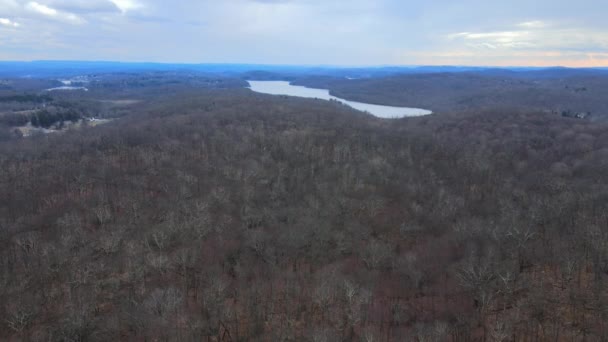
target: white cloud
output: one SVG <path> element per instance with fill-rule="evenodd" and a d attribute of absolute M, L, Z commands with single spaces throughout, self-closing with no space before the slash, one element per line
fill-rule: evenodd
<path fill-rule="evenodd" d="M 558 65 L 581 66 L 606 65 L 608 61 L 603 55 L 608 52 L 608 27 L 600 25 L 592 25 L 585 21 L 576 21 L 571 19 L 557 20 L 552 17 L 546 20 L 522 21 L 512 21 L 513 25 L 498 26 L 492 23 L 486 24 L 487 30 L 480 29 L 455 33 L 444 36 L 444 42 L 438 47 L 436 52 L 428 51 L 428 60 L 434 63 L 449 64 L 477 64 L 482 63 L 486 65 Z"/>
<path fill-rule="evenodd" d="M 40 13 L 41 14 L 52 17 L 56 17 L 58 15 L 58 11 L 45 5 L 35 2 L 29 2 L 26 7 L 29 10 Z"/>
<path fill-rule="evenodd" d="M 519 23 L 517 26 L 524 28 L 530 28 L 532 29 L 543 28 L 547 26 L 548 26 L 545 22 L 536 20 L 538 21 L 530 21 Z"/>
<path fill-rule="evenodd" d="M 73 24 L 82 24 L 86 22 L 85 20 L 75 14 L 68 12 L 60 11 L 43 4 L 36 2 L 28 2 L 25 8 L 30 11 L 35 13 L 40 14 L 46 17 L 65 22 Z"/>
<path fill-rule="evenodd" d="M 461 38 L 469 40 L 475 40 L 486 39 L 495 41 L 500 42 L 510 42 L 514 40 L 522 38 L 529 35 L 529 32 L 525 31 L 504 31 L 500 32 L 491 32 L 475 33 L 465 32 L 449 35 L 450 38 Z"/>
<path fill-rule="evenodd" d="M 134 0 L 109 0 L 124 13 L 133 10 L 139 9 L 143 7 L 143 4 L 140 3 Z"/>
<path fill-rule="evenodd" d="M 112 1 L 108 0 L 46 0 L 45 4 L 50 7 L 55 9 L 73 13 L 77 13 L 85 15 L 95 13 L 110 13 L 114 12 L 118 13 L 120 10 Z"/>
<path fill-rule="evenodd" d="M 0 25 L 8 27 L 12 27 L 16 28 L 20 26 L 20 24 L 11 20 L 7 18 L 0 18 Z"/>
<path fill-rule="evenodd" d="M 472 48 L 483 48 L 509 50 L 516 50 L 529 49 L 540 50 L 544 49 L 549 50 L 580 51 L 592 52 L 608 48 L 608 35 L 606 30 L 581 27 L 569 27 L 569 25 L 549 25 L 540 21 L 526 22 L 517 24 L 512 30 L 479 32 L 463 32 L 446 35 L 448 39 Z"/>

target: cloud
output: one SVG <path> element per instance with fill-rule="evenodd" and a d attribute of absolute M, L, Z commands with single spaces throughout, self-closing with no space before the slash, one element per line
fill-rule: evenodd
<path fill-rule="evenodd" d="M 532 21 L 522 22 L 517 25 L 518 26 L 524 28 L 531 28 L 533 29 L 546 27 L 547 25 L 545 22 L 536 20 L 537 21 Z"/>
<path fill-rule="evenodd" d="M 449 40 L 464 40 L 466 46 L 476 49 L 490 49 L 494 50 L 501 49 L 518 49 L 532 47 L 536 44 L 532 40 L 533 34 L 528 31 L 498 31 L 494 32 L 464 32 L 448 35 Z"/>
<path fill-rule="evenodd" d="M 95 13 L 105 13 L 120 12 L 119 7 L 109 0 L 52 0 L 46 3 L 56 9 L 68 12 L 84 14 Z"/>
<path fill-rule="evenodd" d="M 599 29 L 568 24 L 548 24 L 543 21 L 522 22 L 502 31 L 491 31 L 463 32 L 446 35 L 449 41 L 453 41 L 465 46 L 478 49 L 483 48 L 500 49 L 506 52 L 510 50 L 527 50 L 576 51 L 588 53 L 605 51 L 608 47 L 608 29 L 604 28 Z"/>
<path fill-rule="evenodd" d="M 43 4 L 36 2 L 28 2 L 25 8 L 30 11 L 41 15 L 45 17 L 69 23 L 74 24 L 82 24 L 86 22 L 85 20 L 75 14 L 68 12 L 60 11 Z"/>
<path fill-rule="evenodd" d="M 608 50 L 608 26 L 604 15 L 608 10 L 608 0 L 580 0 L 576 3 L 564 0 L 511 0 L 507 2 L 480 0 L 437 0 L 429 1 L 397 0 L 360 0 L 338 1 L 316 0 L 8 0 L 0 0 L 0 29 L 13 31 L 10 36 L 3 36 L 0 59 L 75 59 L 177 62 L 210 62 L 361 65 L 396 64 L 514 64 L 542 63 L 578 65 L 592 61 L 605 61 Z M 79 24 L 77 31 L 69 26 Z M 14 24 L 21 25 L 17 31 Z"/>
<path fill-rule="evenodd" d="M 607 66 L 608 61 L 605 57 L 608 52 L 608 27 L 583 20 L 576 21 L 569 18 L 560 20 L 552 19 L 525 21 L 511 21 L 511 24 L 496 24 L 488 23 L 477 29 L 448 34 L 444 36 L 445 42 L 435 51 L 427 51 L 427 61 L 434 63 L 447 64 L 470 64 L 510 66 L 514 65 L 547 66 L 563 65 L 570 66 Z"/>
<path fill-rule="evenodd" d="M 7 18 L 0 18 L 0 24 L 1 26 L 10 27 L 16 28 L 20 26 L 20 24 L 11 20 Z"/>
<path fill-rule="evenodd" d="M 119 8 L 121 12 L 126 13 L 126 12 L 139 9 L 143 7 L 143 4 L 135 0 L 110 0 L 115 6 Z"/>
<path fill-rule="evenodd" d="M 486 39 L 495 41 L 500 42 L 510 42 L 517 39 L 520 39 L 530 34 L 526 31 L 503 31 L 501 32 L 490 32 L 476 33 L 464 32 L 450 35 L 449 38 L 462 38 L 470 40 L 475 40 Z"/>
<path fill-rule="evenodd" d="M 53 17 L 57 16 L 59 12 L 56 10 L 45 5 L 37 3 L 38 2 L 29 2 L 26 7 L 28 9 L 39 13 L 48 16 Z"/>

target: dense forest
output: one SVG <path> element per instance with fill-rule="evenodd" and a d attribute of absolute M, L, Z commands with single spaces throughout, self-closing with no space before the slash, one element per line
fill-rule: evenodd
<path fill-rule="evenodd" d="M 0 340 L 17 341 L 488 341 L 606 341 L 608 327 L 608 125 L 519 108 L 470 111 L 396 120 L 378 119 L 333 102 L 258 95 L 244 89 L 180 88 L 178 92 L 154 90 L 148 100 L 129 108 L 129 114 L 104 126 L 0 142 Z"/>

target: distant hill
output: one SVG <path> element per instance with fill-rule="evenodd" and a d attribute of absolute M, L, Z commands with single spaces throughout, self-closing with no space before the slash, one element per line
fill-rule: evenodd
<path fill-rule="evenodd" d="M 91 61 L 33 61 L 29 62 L 15 61 L 0 62 L 0 77 L 31 77 L 35 78 L 56 77 L 67 77 L 88 74 L 125 72 L 162 71 L 185 71 L 215 73 L 233 76 L 238 75 L 244 78 L 265 79 L 294 79 L 305 75 L 326 76 L 351 79 L 384 77 L 402 74 L 455 73 L 469 72 L 492 75 L 508 75 L 529 78 L 562 77 L 583 74 L 608 74 L 608 69 L 585 69 L 517 67 L 509 68 L 501 68 L 458 66 L 373 66 L 362 67 L 289 65 L 237 64 L 219 64 L 207 63 L 195 64 L 131 62 Z"/>

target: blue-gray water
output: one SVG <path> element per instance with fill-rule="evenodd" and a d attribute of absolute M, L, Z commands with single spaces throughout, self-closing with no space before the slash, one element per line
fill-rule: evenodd
<path fill-rule="evenodd" d="M 330 95 L 328 90 L 322 89 L 316 89 L 292 85 L 288 82 L 282 81 L 248 81 L 250 86 L 251 90 L 260 93 L 275 95 L 282 95 L 321 99 L 326 100 L 337 100 L 355 109 L 369 113 L 380 118 L 398 118 L 420 116 L 432 114 L 429 110 L 414 108 L 377 105 L 351 101 L 343 99 Z"/>

